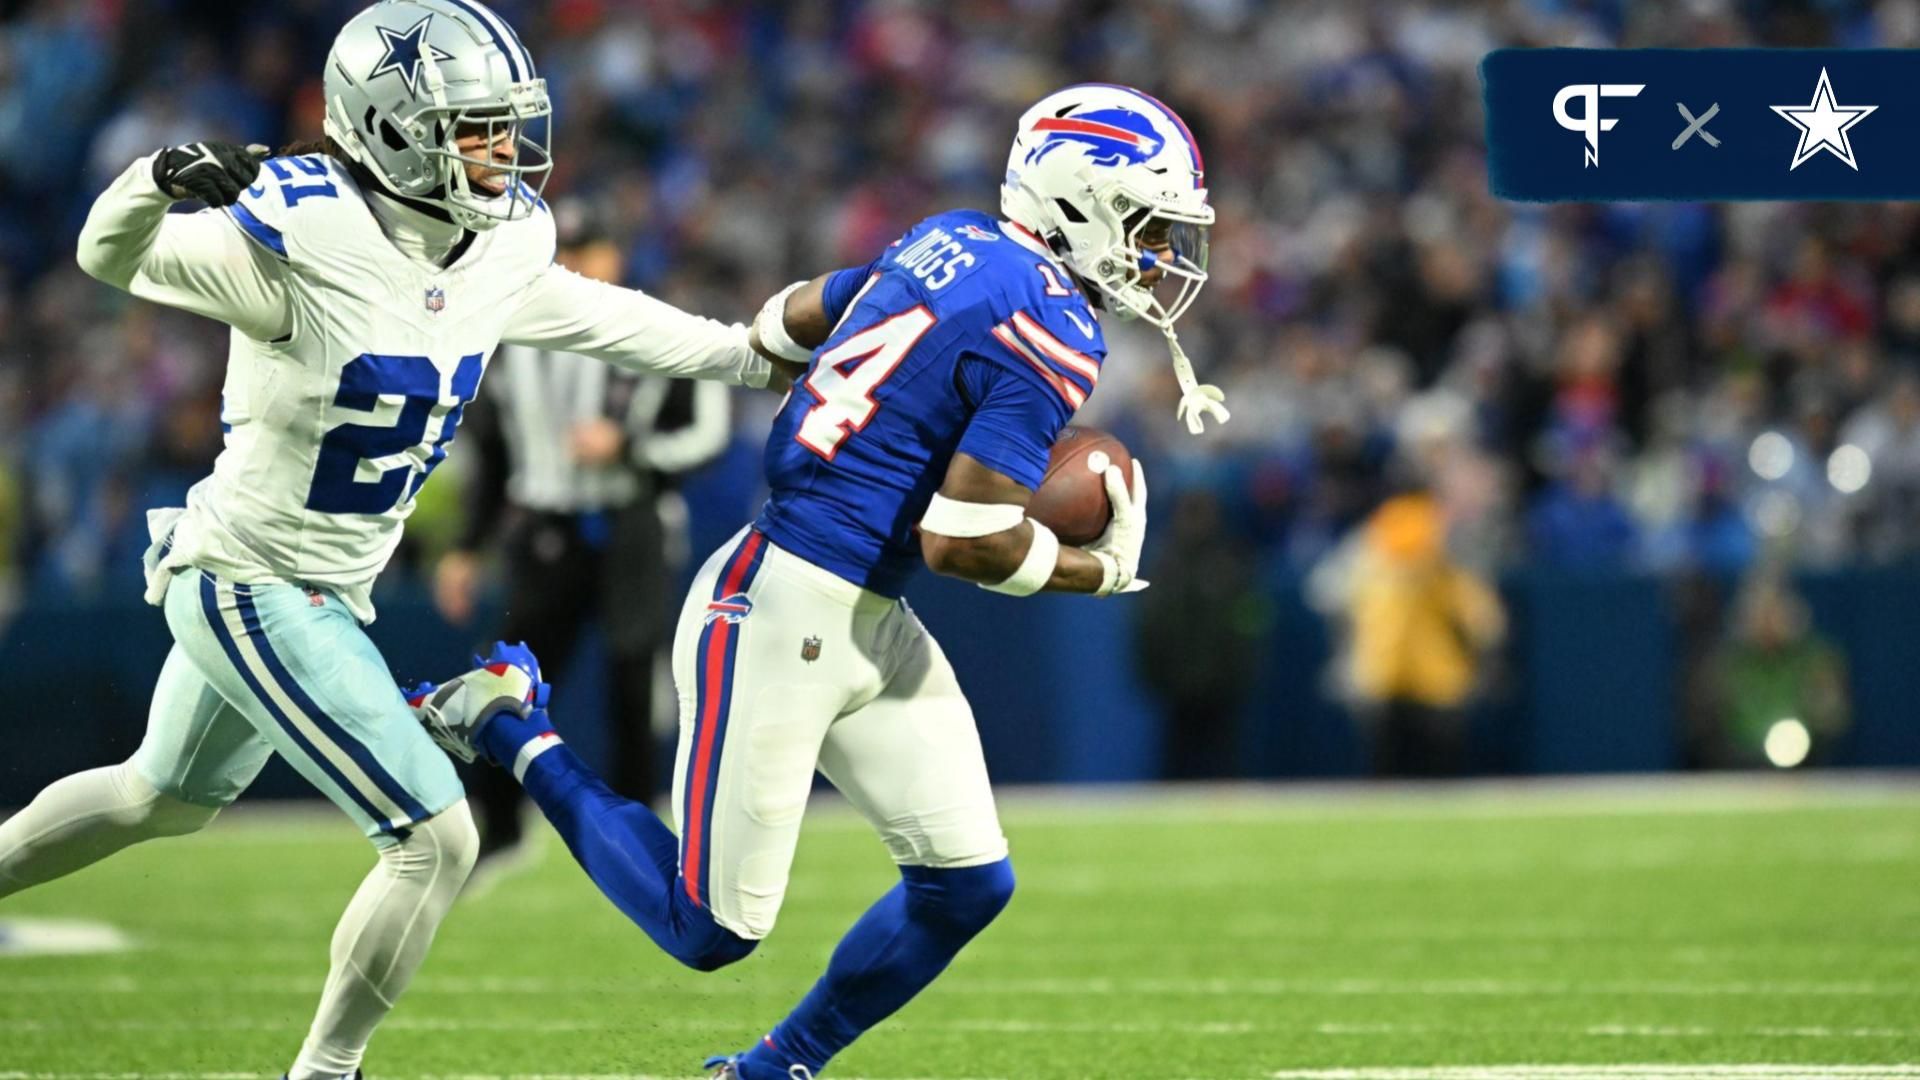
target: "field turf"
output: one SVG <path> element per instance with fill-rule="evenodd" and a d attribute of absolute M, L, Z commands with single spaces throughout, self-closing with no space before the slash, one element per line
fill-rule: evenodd
<path fill-rule="evenodd" d="M 1886 777 L 1853 783 L 1790 778 L 1782 782 L 1679 781 L 1409 789 L 1322 788 L 1009 793 L 1002 804 L 1021 886 L 1010 908 L 929 992 L 836 1061 L 832 1076 L 882 1078 L 1090 1077 L 1405 1080 L 1452 1078 L 1920 1077 L 1920 783 Z M 0 902 L 0 919 L 100 919 L 129 936 L 131 952 L 0 957 L 0 1080 L 278 1076 L 295 1052 L 319 989 L 332 923 L 372 859 L 370 850 L 336 814 L 241 807 L 199 836 L 149 844 L 59 883 Z M 808 987 L 841 932 L 894 878 L 880 845 L 841 805 L 817 798 L 777 931 L 750 960 L 712 976 L 678 970 L 604 901 L 550 836 L 542 863 L 455 909 L 419 979 L 372 1044 L 370 1078 L 696 1076 L 702 1056 L 746 1047 Z"/>

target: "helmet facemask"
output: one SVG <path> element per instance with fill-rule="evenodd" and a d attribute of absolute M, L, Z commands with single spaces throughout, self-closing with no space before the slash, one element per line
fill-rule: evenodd
<path fill-rule="evenodd" d="M 1213 219 L 1212 207 L 1202 204 L 1194 211 L 1152 201 L 1116 182 L 1100 193 L 1090 209 L 1113 241 L 1091 259 L 1070 243 L 1065 258 L 1078 275 L 1098 289 L 1108 308 L 1124 319 L 1139 318 L 1170 334 L 1177 319 L 1191 306 L 1207 279 L 1208 235 Z M 1163 274 L 1152 286 L 1142 282 L 1145 274 L 1158 268 Z M 1162 300 L 1161 291 L 1174 286 L 1172 300 Z"/>
<path fill-rule="evenodd" d="M 442 177 L 438 196 L 458 224 L 475 230 L 532 215 L 552 171 L 550 107 L 543 79 L 515 84 L 509 92 L 507 106 L 490 105 L 433 111 L 435 130 L 445 133 L 438 145 L 423 142 L 422 150 L 439 164 Z M 496 194 L 471 178 L 475 169 L 502 179 L 502 189 Z M 494 148 L 503 145 L 513 148 L 510 158 L 502 160 L 494 156 Z M 460 143 L 477 141 L 477 148 L 463 154 Z"/>

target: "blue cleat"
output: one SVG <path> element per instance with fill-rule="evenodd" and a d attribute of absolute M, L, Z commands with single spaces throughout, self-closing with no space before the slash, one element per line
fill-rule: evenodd
<path fill-rule="evenodd" d="M 547 703 L 551 686 L 541 680 L 538 660 L 524 643 L 495 642 L 487 656 L 475 658 L 476 668 L 441 684 L 423 683 L 402 692 L 433 740 L 458 760 L 472 762 L 479 754 L 479 733 L 494 717 L 509 712 L 522 717 Z"/>

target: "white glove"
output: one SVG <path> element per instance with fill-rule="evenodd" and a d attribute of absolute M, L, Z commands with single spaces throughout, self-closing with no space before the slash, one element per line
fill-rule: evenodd
<path fill-rule="evenodd" d="M 1183 420 L 1192 434 L 1202 434 L 1205 419 L 1210 418 L 1219 424 L 1225 424 L 1231 415 L 1224 405 L 1224 392 L 1216 386 L 1209 384 L 1196 384 L 1192 389 L 1184 392 L 1177 407 L 1177 418 Z"/>
<path fill-rule="evenodd" d="M 1103 597 L 1118 593 L 1137 592 L 1149 586 L 1147 581 L 1136 578 L 1145 534 L 1147 493 L 1142 464 L 1136 459 L 1133 465 L 1133 492 L 1130 496 L 1120 468 L 1110 465 L 1104 472 L 1104 482 L 1113 513 L 1110 522 L 1101 536 L 1084 547 L 1103 567 L 1103 581 L 1094 595 Z"/>

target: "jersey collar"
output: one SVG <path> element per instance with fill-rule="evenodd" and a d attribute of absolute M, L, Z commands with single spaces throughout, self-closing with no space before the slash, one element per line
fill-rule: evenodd
<path fill-rule="evenodd" d="M 998 223 L 1000 231 L 1023 248 L 1044 257 L 1070 282 L 1078 289 L 1087 302 L 1089 309 L 1096 313 L 1101 309 L 1101 304 L 1091 291 L 1037 235 L 1019 223 L 1003 219 Z"/>
<path fill-rule="evenodd" d="M 1013 240 L 1022 247 L 1045 257 L 1057 266 L 1062 265 L 1054 254 L 1041 239 L 1030 230 L 1015 222 L 1003 219 L 997 224 L 1002 234 Z"/>

